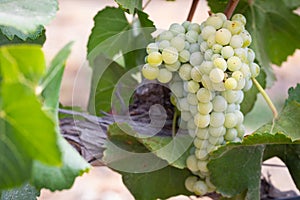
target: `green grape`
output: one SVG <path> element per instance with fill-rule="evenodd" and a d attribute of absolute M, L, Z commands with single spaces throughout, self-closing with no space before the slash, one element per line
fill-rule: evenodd
<path fill-rule="evenodd" d="M 171 81 L 172 77 L 172 72 L 171 72 L 168 70 L 164 68 L 163 68 L 159 70 L 159 74 L 158 75 L 157 80 L 162 83 L 167 83 Z"/>
<path fill-rule="evenodd" d="M 210 80 L 214 83 L 219 83 L 223 81 L 224 79 L 224 74 L 223 70 L 222 70 L 218 68 L 215 68 L 211 70 L 209 76 Z"/>
<path fill-rule="evenodd" d="M 247 54 L 247 50 L 243 48 L 237 48 L 235 49 L 234 50 L 234 55 L 238 57 L 244 62 L 248 62 Z"/>
<path fill-rule="evenodd" d="M 163 61 L 167 64 L 172 64 L 176 62 L 178 58 L 178 53 L 176 48 L 172 47 L 168 47 L 164 49 L 163 49 L 162 53 L 162 57 Z"/>
<path fill-rule="evenodd" d="M 223 125 L 225 121 L 225 116 L 223 112 L 212 112 L 210 116 L 210 125 L 213 127 L 219 127 Z"/>
<path fill-rule="evenodd" d="M 186 40 L 191 43 L 196 43 L 198 39 L 198 33 L 197 32 L 193 30 L 189 30 L 185 35 L 186 36 Z"/>
<path fill-rule="evenodd" d="M 236 89 L 238 84 L 236 80 L 237 79 L 235 79 L 231 77 L 232 78 L 228 78 L 225 82 L 224 84 L 226 89 L 228 90 L 232 90 Z"/>
<path fill-rule="evenodd" d="M 159 49 L 159 50 L 164 51 L 162 50 L 168 47 L 170 47 L 170 42 L 167 40 L 164 40 L 160 41 L 158 45 Z"/>
<path fill-rule="evenodd" d="M 178 52 L 182 51 L 184 49 L 185 45 L 185 40 L 180 37 L 176 36 L 177 37 L 172 38 L 170 42 L 171 46 L 177 49 Z"/>
<path fill-rule="evenodd" d="M 206 115 L 210 113 L 213 109 L 213 104 L 211 102 L 205 103 L 203 103 L 199 102 L 197 106 L 197 108 L 200 114 Z"/>
<path fill-rule="evenodd" d="M 215 191 L 216 187 L 211 183 L 210 178 L 208 175 L 205 180 L 206 185 L 208 186 L 209 190 L 211 190 L 211 192 Z"/>
<path fill-rule="evenodd" d="M 170 64 L 166 64 L 164 65 L 166 69 L 170 71 L 171 72 L 177 71 L 180 67 L 181 65 L 182 64 L 178 61 L 174 62 L 176 63 Z"/>
<path fill-rule="evenodd" d="M 193 116 L 197 114 L 198 112 L 197 105 L 190 105 L 189 108 L 190 112 Z M 189 100 L 188 102 L 190 103 Z"/>
<path fill-rule="evenodd" d="M 158 67 L 154 67 L 148 64 L 145 64 L 142 69 L 142 73 L 145 78 L 149 80 L 153 80 L 157 78 L 159 74 L 159 69 Z"/>
<path fill-rule="evenodd" d="M 228 141 L 232 141 L 237 137 L 238 133 L 236 129 L 234 128 L 231 128 L 227 129 L 227 130 L 224 138 Z"/>
<path fill-rule="evenodd" d="M 189 176 L 185 181 L 185 187 L 188 191 L 193 192 L 194 192 L 194 187 L 195 183 L 199 180 L 198 179 L 196 176 Z"/>
<path fill-rule="evenodd" d="M 219 58 L 223 57 L 219 54 L 213 54 L 211 57 L 212 62 L 213 61 L 218 58 Z"/>
<path fill-rule="evenodd" d="M 204 40 L 207 40 L 209 36 L 214 35 L 216 33 L 216 29 L 212 26 L 205 26 L 202 30 L 201 35 Z"/>
<path fill-rule="evenodd" d="M 213 88 L 212 83 L 208 75 L 204 74 L 202 77 L 202 85 L 207 89 L 212 90 Z"/>
<path fill-rule="evenodd" d="M 210 102 L 212 100 L 213 96 L 210 90 L 209 90 L 205 88 L 200 88 L 197 93 L 197 97 L 199 101 L 199 102 L 206 103 Z"/>
<path fill-rule="evenodd" d="M 244 120 L 244 116 L 242 112 L 239 110 L 235 110 L 234 113 L 236 115 L 237 119 L 237 123 L 238 125 L 242 124 Z"/>
<path fill-rule="evenodd" d="M 201 32 L 200 27 L 200 25 L 196 23 L 192 23 L 188 26 L 188 30 L 192 30 L 197 32 L 199 34 Z"/>
<path fill-rule="evenodd" d="M 223 58 L 227 59 L 233 56 L 234 55 L 234 51 L 232 47 L 230 46 L 226 46 L 221 49 L 221 54 L 223 57 Z"/>
<path fill-rule="evenodd" d="M 241 71 L 242 72 L 244 77 L 246 78 L 250 78 L 251 76 L 251 74 L 250 69 L 248 64 L 243 63 L 239 71 Z"/>
<path fill-rule="evenodd" d="M 158 67 L 162 62 L 162 55 L 158 52 L 153 52 L 149 54 L 147 58 L 148 65 L 149 64 L 152 66 Z"/>
<path fill-rule="evenodd" d="M 156 43 L 149 43 L 146 48 L 146 52 L 149 54 L 153 52 L 158 52 L 158 44 Z"/>
<path fill-rule="evenodd" d="M 242 65 L 242 62 L 239 57 L 235 56 L 231 56 L 233 57 L 228 58 L 227 63 L 228 69 L 231 71 L 236 71 L 240 69 Z"/>
<path fill-rule="evenodd" d="M 241 48 L 243 46 L 244 42 L 243 38 L 239 35 L 233 35 L 230 41 L 230 46 L 233 48 Z"/>
<path fill-rule="evenodd" d="M 191 78 L 191 74 L 192 66 L 189 64 L 184 64 L 180 67 L 179 71 L 179 75 L 182 80 L 190 80 Z"/>
<path fill-rule="evenodd" d="M 216 91 L 224 91 L 225 89 L 224 83 L 222 82 L 216 83 L 212 82 L 212 88 Z"/>
<path fill-rule="evenodd" d="M 250 63 L 254 62 L 255 58 L 255 53 L 252 49 L 248 48 L 247 55 L 247 59 L 249 63 Z"/>
<path fill-rule="evenodd" d="M 224 135 L 225 135 L 226 131 L 225 127 L 223 126 L 217 127 L 209 126 L 209 134 L 214 137 L 220 137 Z"/>
<path fill-rule="evenodd" d="M 260 68 L 256 63 L 252 63 L 248 66 L 250 67 L 251 77 L 254 78 L 258 76 L 260 72 Z"/>
<path fill-rule="evenodd" d="M 185 41 L 185 48 L 183 49 L 189 50 L 191 45 L 190 44 L 189 42 Z"/>
<path fill-rule="evenodd" d="M 169 30 L 171 32 L 175 35 L 182 33 L 185 33 L 185 28 L 179 24 L 178 23 L 174 23 L 170 25 Z"/>
<path fill-rule="evenodd" d="M 252 87 L 253 84 L 251 79 L 245 79 L 245 85 L 243 89 L 243 91 L 249 91 Z"/>
<path fill-rule="evenodd" d="M 237 135 L 239 138 L 243 138 L 245 133 L 245 128 L 243 124 L 239 124 L 241 125 L 238 125 L 237 124 L 236 129 L 238 133 Z"/>
<path fill-rule="evenodd" d="M 187 86 L 188 92 L 192 93 L 196 93 L 199 89 L 200 87 L 199 83 L 193 80 L 190 80 L 187 84 Z"/>
<path fill-rule="evenodd" d="M 210 35 L 207 40 L 207 44 L 209 48 L 212 48 L 213 45 L 216 44 L 215 37 L 215 35 Z"/>
<path fill-rule="evenodd" d="M 208 168 L 207 167 L 207 163 L 209 162 L 200 160 L 197 162 L 198 169 L 202 172 L 206 172 L 205 173 L 209 172 Z"/>
<path fill-rule="evenodd" d="M 207 193 L 208 189 L 208 188 L 205 182 L 204 182 L 200 180 L 198 181 L 194 184 L 193 190 L 195 193 L 195 194 L 199 195 L 203 195 Z"/>
<path fill-rule="evenodd" d="M 231 36 L 232 36 L 230 31 L 229 30 L 225 28 L 223 28 L 219 29 L 217 32 L 216 30 L 215 37 L 215 41 L 221 45 L 225 45 L 229 44 L 230 40 L 231 40 Z"/>
<path fill-rule="evenodd" d="M 195 66 L 197 67 L 193 67 L 191 71 L 191 76 L 192 80 L 196 81 L 197 82 L 201 82 L 202 76 L 201 72 L 200 71 L 199 67 Z"/>
<path fill-rule="evenodd" d="M 241 38 L 242 36 L 243 42 L 243 47 L 247 47 L 250 46 L 251 42 L 252 44 L 252 40 L 251 36 L 247 30 L 243 30 L 240 34 Z"/>
<path fill-rule="evenodd" d="M 236 86 L 235 90 L 241 90 L 245 87 L 246 79 L 242 79 L 238 81 L 237 82 L 237 88 Z"/>
<path fill-rule="evenodd" d="M 193 142 L 195 147 L 199 149 L 203 149 L 207 148 L 208 142 L 207 140 L 203 140 L 198 138 L 195 138 Z"/>
<path fill-rule="evenodd" d="M 244 28 L 243 24 L 239 21 L 230 21 L 230 22 L 227 27 L 227 28 L 231 33 L 233 35 L 241 33 L 244 29 Z"/>
<path fill-rule="evenodd" d="M 202 42 L 200 45 L 200 51 L 201 53 L 205 53 L 205 51 L 209 48 L 207 42 Z"/>
<path fill-rule="evenodd" d="M 188 30 L 189 25 L 190 27 L 191 22 L 189 21 L 185 21 L 180 25 L 186 29 L 184 30 Z"/>
<path fill-rule="evenodd" d="M 213 110 L 216 112 L 224 112 L 227 108 L 228 104 L 226 100 L 223 96 L 219 95 L 217 95 L 217 97 L 216 95 L 212 101 Z"/>
<path fill-rule="evenodd" d="M 191 53 L 191 54 L 195 52 L 199 52 L 200 50 L 200 46 L 198 44 L 194 43 L 192 44 L 190 44 L 189 52 Z"/>
<path fill-rule="evenodd" d="M 195 155 L 197 159 L 202 160 L 206 160 L 208 158 L 208 154 L 207 150 L 203 148 L 204 149 L 196 149 L 195 151 Z"/>
<path fill-rule="evenodd" d="M 190 59 L 190 52 L 187 50 L 182 50 L 181 52 L 180 50 L 179 57 L 179 61 L 183 63 L 185 63 L 189 61 Z"/>
<path fill-rule="evenodd" d="M 174 37 L 172 32 L 170 31 L 165 31 L 161 33 L 160 34 L 157 39 L 158 41 L 169 40 L 170 40 Z"/>
<path fill-rule="evenodd" d="M 210 121 L 210 115 L 203 115 L 199 113 L 195 115 L 194 118 L 194 122 L 196 126 L 200 128 L 204 128 L 208 126 Z"/>
<path fill-rule="evenodd" d="M 194 122 L 194 119 L 192 118 L 188 121 L 187 126 L 187 128 L 190 130 L 195 130 L 197 128 Z M 192 136 L 193 138 L 195 133 L 195 131 Z"/>
<path fill-rule="evenodd" d="M 236 126 L 238 122 L 237 116 L 233 113 L 226 113 L 225 115 L 225 119 L 224 126 L 227 128 L 232 128 Z"/>
<path fill-rule="evenodd" d="M 229 104 L 234 103 L 239 100 L 241 94 L 237 91 L 229 90 L 225 90 L 227 91 L 222 92 L 222 95 L 226 100 Z"/>
<path fill-rule="evenodd" d="M 234 71 L 232 74 L 232 78 L 233 78 L 237 81 L 239 81 L 245 78 L 244 77 L 244 76 L 242 72 L 240 71 Z"/>
<path fill-rule="evenodd" d="M 190 170 L 195 172 L 198 171 L 197 160 L 196 156 L 195 155 L 191 155 L 187 158 L 186 162 L 187 168 Z"/>
<path fill-rule="evenodd" d="M 192 66 L 196 66 L 201 64 L 203 61 L 203 57 L 201 53 L 199 52 L 195 52 L 191 54 L 190 57 L 190 61 L 189 61 Z"/>
<path fill-rule="evenodd" d="M 221 51 L 223 47 L 222 45 L 218 44 L 214 44 L 212 47 L 212 49 L 213 53 L 217 54 L 221 53 Z"/>
<path fill-rule="evenodd" d="M 196 105 L 198 105 L 198 101 L 197 96 L 193 93 L 188 93 L 187 96 L 187 100 L 190 105 L 198 106 Z"/>
<path fill-rule="evenodd" d="M 192 116 L 190 112 L 188 111 L 182 111 L 181 114 L 181 119 L 185 121 L 187 121 L 192 118 Z"/>
<path fill-rule="evenodd" d="M 221 57 L 217 58 L 213 60 L 213 65 L 218 68 L 222 70 L 222 71 L 226 71 L 227 67 L 227 63 L 225 59 Z"/>
<path fill-rule="evenodd" d="M 222 19 L 223 23 L 225 23 L 223 22 L 227 20 L 227 19 L 226 15 L 223 13 L 216 13 L 215 15 Z"/>
<path fill-rule="evenodd" d="M 213 62 L 209 61 L 203 61 L 201 65 L 199 67 L 200 72 L 203 74 L 209 74 L 214 67 L 213 64 Z"/>
<path fill-rule="evenodd" d="M 176 36 L 177 37 L 178 37 L 184 40 L 185 42 L 186 38 L 185 33 L 181 33 Z"/>
<path fill-rule="evenodd" d="M 189 111 L 189 105 L 187 99 L 188 98 L 183 98 L 179 99 L 180 110 L 183 111 Z"/>
<path fill-rule="evenodd" d="M 246 23 L 246 18 L 241 14 L 236 14 L 234 15 L 233 15 L 231 19 L 233 20 L 231 21 L 238 21 L 241 22 L 244 26 Z"/>
<path fill-rule="evenodd" d="M 204 59 L 207 61 L 211 61 L 212 59 L 211 60 L 213 53 L 212 49 L 207 49 L 204 54 Z"/>
<path fill-rule="evenodd" d="M 221 145 L 224 141 L 224 137 L 223 136 L 219 137 L 215 137 L 211 136 L 211 138 L 210 136 L 208 140 L 209 142 L 209 143 L 216 146 Z"/>
<path fill-rule="evenodd" d="M 212 26 L 216 29 L 217 29 L 221 28 L 223 24 L 223 20 L 222 18 L 217 16 L 218 15 L 212 15 L 208 17 L 205 23 L 207 26 Z"/>
<path fill-rule="evenodd" d="M 204 140 L 207 140 L 209 137 L 209 133 L 208 128 L 197 128 L 196 130 L 196 134 L 197 138 Z"/>

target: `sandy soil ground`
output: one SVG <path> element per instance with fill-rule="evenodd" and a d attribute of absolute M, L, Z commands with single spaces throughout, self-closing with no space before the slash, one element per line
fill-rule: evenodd
<path fill-rule="evenodd" d="M 77 0 L 60 0 L 60 9 L 54 21 L 47 26 L 47 41 L 44 48 L 49 61 L 61 47 L 70 41 L 75 41 L 70 58 L 68 61 L 61 91 L 61 102 L 68 105 L 77 105 L 82 107 L 86 107 L 88 98 L 89 85 L 89 81 L 91 70 L 85 66 L 86 46 L 91 29 L 93 26 L 93 18 L 97 11 L 107 6 L 114 6 L 113 0 L 87 0 L 83 1 Z M 69 190 L 53 193 L 47 190 L 43 190 L 39 200 L 106 200 L 131 200 L 134 198 L 122 183 L 120 175 L 105 167 L 98 167 L 92 169 L 90 173 L 77 178 L 73 187 Z M 171 22 L 180 22 L 184 21 L 187 15 L 191 1 L 183 0 L 177 0 L 175 3 L 162 0 L 153 0 L 146 9 L 152 19 L 158 28 L 167 28 Z M 278 81 L 272 88 L 268 90 L 272 98 L 281 100 L 287 96 L 286 90 L 300 81 L 300 51 L 297 51 L 294 56 L 290 57 L 286 63 L 280 68 L 274 67 L 277 75 Z M 287 168 L 263 167 L 263 174 L 271 174 L 272 183 L 283 190 L 296 190 L 287 171 Z M 197 11 L 194 18 L 196 23 L 204 20 L 208 15 L 206 11 L 207 7 L 204 1 L 200 1 L 200 7 Z M 74 81 L 81 83 L 79 88 L 77 88 L 77 94 L 81 94 L 80 98 L 72 97 Z M 181 196 L 172 199 L 175 200 L 184 200 L 189 198 Z M 274 159 L 268 162 L 279 164 L 281 163 L 278 159 Z M 80 74 L 77 73 L 80 68 Z"/>

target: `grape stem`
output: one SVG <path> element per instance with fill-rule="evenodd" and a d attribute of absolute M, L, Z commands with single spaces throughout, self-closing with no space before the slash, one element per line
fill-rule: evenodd
<path fill-rule="evenodd" d="M 252 78 L 252 80 L 255 85 L 259 91 L 262 95 L 266 102 L 270 108 L 272 110 L 274 119 L 277 119 L 278 117 L 278 112 L 276 108 L 270 98 L 266 92 L 260 84 L 255 78 Z"/>
<path fill-rule="evenodd" d="M 199 1 L 200 0 L 193 0 L 190 10 L 188 14 L 187 21 L 192 21 L 196 8 Z"/>
<path fill-rule="evenodd" d="M 236 8 L 239 2 L 239 0 L 229 0 L 229 1 L 225 10 L 224 13 L 226 15 L 227 19 L 230 19 Z"/>
<path fill-rule="evenodd" d="M 178 113 L 179 115 L 177 108 L 175 108 L 174 111 L 172 125 L 172 137 L 175 137 L 176 135 L 176 128 Z"/>
<path fill-rule="evenodd" d="M 142 10 L 146 9 L 146 8 L 149 4 L 151 1 L 152 0 L 148 0 L 143 7 Z"/>

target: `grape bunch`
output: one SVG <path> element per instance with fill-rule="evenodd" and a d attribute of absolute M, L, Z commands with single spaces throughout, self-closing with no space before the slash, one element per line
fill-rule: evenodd
<path fill-rule="evenodd" d="M 220 146 L 229 142 L 238 142 L 242 140 L 245 132 L 245 128 L 243 124 L 244 116 L 240 109 L 240 105 L 243 100 L 244 96 L 243 92 L 249 90 L 252 86 L 252 82 L 251 78 L 255 78 L 260 73 L 260 67 L 254 62 L 255 54 L 253 50 L 248 47 L 252 41 L 251 36 L 245 28 L 246 18 L 240 14 L 235 14 L 231 20 L 227 20 L 226 16 L 220 13 L 210 15 L 201 25 L 186 21 L 181 24 L 175 23 L 170 26 L 169 30 L 165 31 L 158 35 L 155 42 L 149 44 L 146 49 L 148 54 L 145 59 L 146 63 L 142 68 L 142 73 L 145 78 L 151 80 L 155 80 L 168 85 L 172 92 L 171 101 L 181 112 L 181 119 L 179 127 L 187 129 L 190 134 L 194 136 L 193 147 L 193 151 L 186 161 L 187 167 L 194 175 L 186 179 L 185 185 L 188 190 L 198 195 L 202 195 L 216 190 L 215 186 L 211 183 L 207 164 L 209 160 L 209 154 Z"/>

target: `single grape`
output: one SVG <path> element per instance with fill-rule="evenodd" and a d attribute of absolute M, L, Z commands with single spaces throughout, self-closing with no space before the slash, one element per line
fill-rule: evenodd
<path fill-rule="evenodd" d="M 228 104 L 226 100 L 223 96 L 219 95 L 217 95 L 217 97 L 216 95 L 212 101 L 213 110 L 216 112 L 224 112 L 227 108 Z"/>
<path fill-rule="evenodd" d="M 255 53 L 252 49 L 248 48 L 247 53 L 247 59 L 249 63 L 250 63 L 254 62 L 255 58 Z"/>
<path fill-rule="evenodd" d="M 146 52 L 149 54 L 153 52 L 158 52 L 158 44 L 156 43 L 149 43 L 146 48 Z"/>
<path fill-rule="evenodd" d="M 165 31 L 161 33 L 160 34 L 157 39 L 159 40 L 157 41 L 170 40 L 174 37 L 172 32 L 170 31 Z"/>
<path fill-rule="evenodd" d="M 233 56 L 234 55 L 234 51 L 232 47 L 230 46 L 226 46 L 221 49 L 221 54 L 223 57 L 223 58 L 227 59 Z"/>
<path fill-rule="evenodd" d="M 243 91 L 249 91 L 252 87 L 253 84 L 251 79 L 245 79 L 245 85 L 243 89 Z"/>
<path fill-rule="evenodd" d="M 226 130 L 224 126 L 217 127 L 209 126 L 209 134 L 214 137 L 219 137 L 223 136 L 226 132 Z"/>
<path fill-rule="evenodd" d="M 175 96 L 175 97 L 179 98 L 183 97 L 183 83 L 181 82 L 175 82 L 170 85 L 170 89 Z"/>
<path fill-rule="evenodd" d="M 225 115 L 225 119 L 224 126 L 227 128 L 232 128 L 236 126 L 238 122 L 237 116 L 233 113 L 226 113 Z"/>
<path fill-rule="evenodd" d="M 196 149 L 195 151 L 195 155 L 197 159 L 202 160 L 206 160 L 208 157 L 208 153 L 206 149 Z"/>
<path fill-rule="evenodd" d="M 194 132 L 192 133 L 194 134 L 190 136 L 194 137 L 195 131 L 194 130 L 197 128 L 194 122 L 194 120 L 192 117 L 187 123 L 187 127 L 189 130 L 193 130 Z"/>
<path fill-rule="evenodd" d="M 248 66 L 250 67 L 251 77 L 253 78 L 257 77 L 260 72 L 260 68 L 256 63 L 252 63 Z"/>
<path fill-rule="evenodd" d="M 196 126 L 200 128 L 204 128 L 208 126 L 210 121 L 210 115 L 203 115 L 199 113 L 195 115 L 194 118 L 194 122 Z"/>
<path fill-rule="evenodd" d="M 202 30 L 201 35 L 204 40 L 207 40 L 209 36 L 214 35 L 216 33 L 216 29 L 212 26 L 205 26 Z"/>
<path fill-rule="evenodd" d="M 183 49 L 189 50 L 191 45 L 190 44 L 189 42 L 185 41 L 185 48 Z"/>
<path fill-rule="evenodd" d="M 217 58 L 221 58 L 222 56 L 220 54 L 216 54 L 216 53 L 211 56 L 211 61 L 213 61 Z"/>
<path fill-rule="evenodd" d="M 241 22 L 244 26 L 246 23 L 246 18 L 241 14 L 236 14 L 234 15 L 233 15 L 231 19 L 233 20 L 231 21 L 238 21 Z"/>
<path fill-rule="evenodd" d="M 209 48 L 207 42 L 202 42 L 200 45 L 200 51 L 201 53 L 205 53 L 205 51 Z"/>
<path fill-rule="evenodd" d="M 228 69 L 231 71 L 236 71 L 240 69 L 242 65 L 242 63 L 239 57 L 235 56 L 231 56 L 233 57 L 228 58 L 227 63 Z"/>
<path fill-rule="evenodd" d="M 200 87 L 199 83 L 193 80 L 190 80 L 187 84 L 187 86 L 188 92 L 192 93 L 196 93 L 199 89 Z"/>
<path fill-rule="evenodd" d="M 179 71 L 179 75 L 182 80 L 190 80 L 191 78 L 191 74 L 192 66 L 189 64 L 184 64 L 180 67 Z"/>
<path fill-rule="evenodd" d="M 237 123 L 238 125 L 242 124 L 244 120 L 244 116 L 242 112 L 239 110 L 235 110 L 234 113 L 236 115 L 237 119 Z"/>
<path fill-rule="evenodd" d="M 189 108 L 191 114 L 194 116 L 195 115 L 199 112 L 198 111 L 197 105 L 191 105 L 189 106 L 190 110 Z"/>
<path fill-rule="evenodd" d="M 167 40 L 164 40 L 160 41 L 158 46 L 160 51 L 164 51 L 162 50 L 170 46 L 170 42 Z"/>
<path fill-rule="evenodd" d="M 178 52 L 182 51 L 184 49 L 185 45 L 185 40 L 180 37 L 176 36 L 177 37 L 172 38 L 170 42 L 171 46 L 177 49 Z"/>
<path fill-rule="evenodd" d="M 195 155 L 191 155 L 187 158 L 186 162 L 187 168 L 192 171 L 196 171 L 194 172 L 198 171 L 198 169 L 197 162 L 198 162 L 196 157 Z"/>
<path fill-rule="evenodd" d="M 230 41 L 230 46 L 233 48 L 240 48 L 242 47 L 244 43 L 243 38 L 239 35 L 233 35 Z"/>
<path fill-rule="evenodd" d="M 200 25 L 196 23 L 191 23 L 188 27 L 187 31 L 188 29 L 188 31 L 191 30 L 195 31 L 199 34 L 201 31 L 200 29 Z"/>
<path fill-rule="evenodd" d="M 192 44 L 190 44 L 189 51 L 191 54 L 195 52 L 199 52 L 200 50 L 200 46 L 198 44 L 194 43 Z"/>
<path fill-rule="evenodd" d="M 213 90 L 212 82 L 211 81 L 208 75 L 204 74 L 203 76 L 202 74 L 202 84 L 206 89 Z"/>
<path fill-rule="evenodd" d="M 216 44 L 215 37 L 215 35 L 210 35 L 207 40 L 207 44 L 209 48 L 212 48 L 213 45 Z"/>
<path fill-rule="evenodd" d="M 149 54 L 147 58 L 148 65 L 149 64 L 152 66 L 158 67 L 162 62 L 162 55 L 158 52 L 153 52 Z"/>
<path fill-rule="evenodd" d="M 172 64 L 176 62 L 178 58 L 178 52 L 176 48 L 172 47 L 169 47 L 165 48 L 162 52 L 162 57 L 163 61 L 167 64 Z"/>
<path fill-rule="evenodd" d="M 198 179 L 196 176 L 189 176 L 185 181 L 185 187 L 188 191 L 193 192 L 194 192 L 194 187 L 195 183 L 199 180 Z"/>
<path fill-rule="evenodd" d="M 213 53 L 212 49 L 207 49 L 204 54 L 204 58 L 207 62 L 208 61 L 212 60 Z"/>
<path fill-rule="evenodd" d="M 213 60 L 213 65 L 218 68 L 222 70 L 223 71 L 225 71 L 227 68 L 227 63 L 225 59 L 221 57 L 217 58 Z"/>
<path fill-rule="evenodd" d="M 251 36 L 247 30 L 243 30 L 240 34 L 240 35 L 243 39 L 243 47 L 247 47 L 250 46 L 250 45 L 252 41 L 252 40 Z"/>
<path fill-rule="evenodd" d="M 241 94 L 237 91 L 229 90 L 225 90 L 227 91 L 222 92 L 222 95 L 226 100 L 229 104 L 234 103 L 239 100 Z"/>
<path fill-rule="evenodd" d="M 236 129 L 234 128 L 231 128 L 227 129 L 227 130 L 224 138 L 228 141 L 232 141 L 237 137 L 238 133 Z"/>
<path fill-rule="evenodd" d="M 251 74 L 250 69 L 248 64 L 243 63 L 239 71 L 241 71 L 243 74 L 245 78 L 250 78 L 251 76 Z"/>
<path fill-rule="evenodd" d="M 218 68 L 215 68 L 211 70 L 209 76 L 210 80 L 214 83 L 218 83 L 223 81 L 224 79 L 224 74 L 223 70 L 222 70 Z"/>
<path fill-rule="evenodd" d="M 199 101 L 199 102 L 206 103 L 210 102 L 212 100 L 213 96 L 210 90 L 209 90 L 205 88 L 200 88 L 197 93 L 197 97 Z"/>
<path fill-rule="evenodd" d="M 201 114 L 205 115 L 210 113 L 213 109 L 213 104 L 211 102 L 205 103 L 203 103 L 199 102 L 197 106 L 197 108 L 200 114 Z"/>
<path fill-rule="evenodd" d="M 188 104 L 187 98 L 183 98 L 179 99 L 179 105 L 181 106 L 179 106 L 181 111 L 189 111 L 189 102 Z"/>
<path fill-rule="evenodd" d="M 191 54 L 190 57 L 190 63 L 192 66 L 196 66 L 201 64 L 203 60 L 203 57 L 201 53 L 199 52 L 195 52 Z"/>
<path fill-rule="evenodd" d="M 223 125 L 225 121 L 225 116 L 223 112 L 212 112 L 210 116 L 210 125 L 213 127 L 219 127 Z"/>
<path fill-rule="evenodd" d="M 212 82 L 212 88 L 216 91 L 225 91 L 225 87 L 223 82 L 216 83 Z"/>
<path fill-rule="evenodd" d="M 207 148 L 208 142 L 207 140 L 203 140 L 198 138 L 195 138 L 193 144 L 194 142 L 194 146 L 199 149 L 203 149 Z"/>
<path fill-rule="evenodd" d="M 189 30 L 185 35 L 186 36 L 186 40 L 191 43 L 196 43 L 198 39 L 198 33 L 197 32 L 193 30 Z"/>
<path fill-rule="evenodd" d="M 174 23 L 172 24 L 171 24 L 169 29 L 170 31 L 171 32 L 175 35 L 182 33 L 185 33 L 185 28 L 179 24 L 178 23 Z"/>
<path fill-rule="evenodd" d="M 201 172 L 205 172 L 205 173 L 209 172 L 208 168 L 207 167 L 207 163 L 209 162 L 205 161 L 198 161 L 197 164 L 198 168 Z"/>
<path fill-rule="evenodd" d="M 227 20 L 227 19 L 226 15 L 223 13 L 216 13 L 215 15 L 222 19 L 223 23 L 225 23 L 223 22 Z"/>
<path fill-rule="evenodd" d="M 223 47 L 222 45 L 218 44 L 214 44 L 212 47 L 212 49 L 213 53 L 217 54 L 221 53 L 221 51 Z"/>
<path fill-rule="evenodd" d="M 196 130 L 196 134 L 197 138 L 204 140 L 207 140 L 209 137 L 209 133 L 208 128 L 197 128 Z"/>
<path fill-rule="evenodd" d="M 238 57 L 244 62 L 248 63 L 247 52 L 248 51 L 244 48 L 237 48 L 235 49 L 234 50 L 234 55 Z"/>
<path fill-rule="evenodd" d="M 237 124 L 236 129 L 238 133 L 237 135 L 239 138 L 243 138 L 245 133 L 245 128 L 243 124 L 239 124 L 241 125 L 238 125 Z"/>
<path fill-rule="evenodd" d="M 237 87 L 234 89 L 238 90 L 242 90 L 245 86 L 246 82 L 246 79 L 242 79 L 238 81 L 237 82 Z"/>
<path fill-rule="evenodd" d="M 191 77 L 194 81 L 199 82 L 201 82 L 202 76 L 202 75 L 198 66 L 196 66 L 192 68 L 191 73 Z"/>
<path fill-rule="evenodd" d="M 171 81 L 172 77 L 172 72 L 171 72 L 168 70 L 164 68 L 163 68 L 159 70 L 159 74 L 158 75 L 157 80 L 162 83 L 169 83 L 167 82 Z"/>
<path fill-rule="evenodd" d="M 232 36 L 233 35 L 241 33 L 244 29 L 244 28 L 243 24 L 239 21 L 232 21 L 228 24 L 230 25 L 226 28 L 231 32 Z"/>
<path fill-rule="evenodd" d="M 238 84 L 236 80 L 237 79 L 235 79 L 231 77 L 232 78 L 228 78 L 225 82 L 224 84 L 226 89 L 228 90 L 232 90 L 236 89 L 236 88 Z"/>
<path fill-rule="evenodd" d="M 172 72 L 176 71 L 180 68 L 181 64 L 179 61 L 174 62 L 176 63 L 170 64 L 166 64 L 164 65 L 166 69 Z"/>
<path fill-rule="evenodd" d="M 149 80 L 153 80 L 157 78 L 159 74 L 159 69 L 158 67 L 154 67 L 148 64 L 145 64 L 142 69 L 142 73 L 145 78 Z"/>
<path fill-rule="evenodd" d="M 205 182 L 204 182 L 200 180 L 198 181 L 194 184 L 193 190 L 195 193 L 195 194 L 199 195 L 203 195 L 207 193 L 208 189 L 208 188 Z"/>
<path fill-rule="evenodd" d="M 180 25 L 182 26 L 186 29 L 184 30 L 188 30 L 188 29 L 191 23 L 190 21 L 185 21 Z"/>
<path fill-rule="evenodd" d="M 231 40 L 231 36 L 232 36 L 230 31 L 229 30 L 225 28 L 222 28 L 217 31 L 216 32 L 215 37 L 215 41 L 220 44 L 222 45 L 226 45 L 229 44 L 230 40 Z"/>
<path fill-rule="evenodd" d="M 187 121 L 192 118 L 192 116 L 190 112 L 188 111 L 182 111 L 181 114 L 181 119 L 185 121 Z"/>
<path fill-rule="evenodd" d="M 233 78 L 237 81 L 239 81 L 245 78 L 244 77 L 244 76 L 242 72 L 240 71 L 234 71 L 232 74 L 232 78 Z"/>
<path fill-rule="evenodd" d="M 189 61 L 190 59 L 190 52 L 187 50 L 182 50 L 179 54 L 179 61 L 183 63 L 185 63 Z"/>
<path fill-rule="evenodd" d="M 198 105 L 198 101 L 197 96 L 193 93 L 188 93 L 187 96 L 187 100 L 190 105 L 194 105 L 197 106 Z"/>
<path fill-rule="evenodd" d="M 217 16 L 218 15 L 211 15 L 213 16 L 209 16 L 206 21 L 205 24 L 208 26 L 212 26 L 216 29 L 217 29 L 221 28 L 223 24 L 223 20 L 222 18 Z"/>
<path fill-rule="evenodd" d="M 202 74 L 209 74 L 214 67 L 213 64 L 213 62 L 209 61 L 203 61 L 201 65 L 200 64 L 199 69 L 201 73 Z"/>

